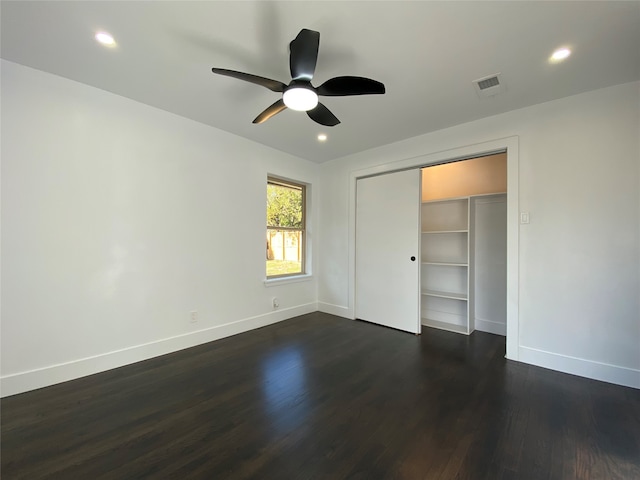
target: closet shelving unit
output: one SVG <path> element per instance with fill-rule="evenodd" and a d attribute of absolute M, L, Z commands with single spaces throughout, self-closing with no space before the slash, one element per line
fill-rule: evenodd
<path fill-rule="evenodd" d="M 471 252 L 470 197 L 462 197 L 422 202 L 421 210 L 421 323 L 426 326 L 467 334 L 473 332 L 473 326 L 470 321 L 470 306 L 472 269 Z"/>

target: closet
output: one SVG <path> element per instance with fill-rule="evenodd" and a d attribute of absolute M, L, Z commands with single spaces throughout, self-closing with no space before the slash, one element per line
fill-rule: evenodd
<path fill-rule="evenodd" d="M 506 336 L 506 153 L 441 165 L 422 169 L 420 294 L 421 325 L 447 330 L 468 335 L 476 329 Z"/>
<path fill-rule="evenodd" d="M 413 333 L 420 333 L 427 326 L 469 335 L 476 329 L 506 336 L 506 153 L 420 168 L 358 178 L 356 183 L 355 236 L 355 318 Z"/>

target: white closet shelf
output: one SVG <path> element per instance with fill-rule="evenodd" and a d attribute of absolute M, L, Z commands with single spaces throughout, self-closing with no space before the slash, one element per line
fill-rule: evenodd
<path fill-rule="evenodd" d="M 421 272 L 422 278 L 421 305 L 421 324 L 426 326 L 457 333 L 468 334 L 469 326 L 469 277 L 472 257 L 469 247 L 472 240 L 473 226 L 470 222 L 469 210 L 470 204 L 468 197 L 438 200 L 422 204 L 421 217 L 421 259 L 423 267 Z"/>
<path fill-rule="evenodd" d="M 420 262 L 424 265 L 429 265 L 446 266 L 450 266 L 467 267 L 468 263 L 445 262 L 440 262 L 422 261 L 424 262 Z"/>
<path fill-rule="evenodd" d="M 423 201 L 420 203 L 425 204 L 430 204 L 447 203 L 451 203 L 463 201 L 468 201 L 469 197 L 470 196 L 463 196 L 459 197 L 451 197 L 447 198 L 430 200 Z"/>
<path fill-rule="evenodd" d="M 421 324 L 425 326 L 434 328 L 468 335 L 467 328 L 468 327 L 444 322 L 434 320 L 426 318 L 421 318 Z"/>
<path fill-rule="evenodd" d="M 506 195 L 507 191 L 500 192 L 484 193 L 474 194 L 466 196 L 455 197 L 451 197 L 440 199 L 421 201 L 422 204 L 432 204 L 452 202 L 461 201 L 467 201 L 471 199 L 486 197 L 496 196 L 501 195 Z"/>
<path fill-rule="evenodd" d="M 429 296 L 445 298 L 466 301 L 468 298 L 466 293 L 461 293 L 447 292 L 432 290 L 423 290 L 421 295 Z"/>

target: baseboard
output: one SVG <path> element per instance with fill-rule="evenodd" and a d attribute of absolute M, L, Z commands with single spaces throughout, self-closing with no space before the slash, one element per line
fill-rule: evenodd
<path fill-rule="evenodd" d="M 519 361 L 530 364 L 566 373 L 629 387 L 640 389 L 640 370 L 608 364 L 593 361 L 559 354 L 528 347 L 519 346 Z"/>
<path fill-rule="evenodd" d="M 73 361 L 24 372 L 3 376 L 0 380 L 0 396 L 5 397 L 79 378 L 156 357 L 262 327 L 304 314 L 311 313 L 318 310 L 318 306 L 316 302 L 279 310 L 233 322 L 156 341 Z"/>
<path fill-rule="evenodd" d="M 475 330 L 477 330 L 485 332 L 499 335 L 506 336 L 506 325 L 507 324 L 490 320 L 475 318 Z"/>
<path fill-rule="evenodd" d="M 326 303 L 322 302 L 318 302 L 318 310 L 321 312 L 330 314 L 350 319 L 354 318 L 352 314 L 350 309 L 347 307 Z"/>

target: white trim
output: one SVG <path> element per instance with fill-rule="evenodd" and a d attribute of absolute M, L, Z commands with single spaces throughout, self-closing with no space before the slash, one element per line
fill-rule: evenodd
<path fill-rule="evenodd" d="M 520 346 L 520 361 L 541 367 L 579 376 L 611 383 L 636 388 L 640 388 L 640 370 L 613 365 L 555 353 L 528 347 Z"/>
<path fill-rule="evenodd" d="M 388 173 L 452 161 L 478 157 L 506 151 L 507 157 L 507 337 L 506 358 L 519 361 L 519 213 L 519 175 L 518 171 L 519 159 L 519 138 L 515 136 L 508 137 L 432 153 L 350 172 L 349 181 L 348 242 L 348 260 L 349 276 L 347 297 L 349 304 L 350 318 L 354 318 L 355 294 L 355 241 L 356 183 L 358 178 Z"/>
<path fill-rule="evenodd" d="M 302 274 L 298 275 L 292 276 L 266 279 L 263 282 L 266 287 L 271 287 L 275 286 L 301 282 L 309 281 L 313 278 L 311 274 Z"/>
<path fill-rule="evenodd" d="M 507 281 L 506 358 L 519 361 L 519 347 L 520 343 L 519 326 L 519 208 L 519 137 L 510 137 L 505 144 L 507 151 Z"/>
<path fill-rule="evenodd" d="M 475 317 L 475 330 L 494 334 L 499 335 L 506 336 L 506 323 L 496 321 L 483 319 Z"/>
<path fill-rule="evenodd" d="M 279 322 L 287 319 L 317 311 L 318 306 L 315 302 L 276 311 L 213 327 L 115 351 L 60 364 L 4 376 L 0 378 L 0 396 L 4 397 L 52 385 L 105 371 L 181 350 Z"/>
<path fill-rule="evenodd" d="M 331 304 L 323 302 L 318 302 L 318 311 L 329 314 L 338 316 L 349 319 L 353 319 L 353 315 L 348 307 Z"/>

